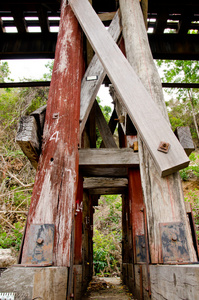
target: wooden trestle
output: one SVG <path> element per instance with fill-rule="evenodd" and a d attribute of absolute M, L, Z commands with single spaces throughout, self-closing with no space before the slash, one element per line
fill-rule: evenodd
<path fill-rule="evenodd" d="M 45 108 L 20 122 L 30 122 L 33 127 L 26 127 L 26 139 L 21 138 L 24 132 L 19 132 L 17 140 L 37 170 L 35 182 L 19 264 L 14 273 L 19 272 L 19 267 L 29 267 L 33 275 L 33 288 L 26 299 L 41 297 L 49 300 L 80 299 L 92 277 L 93 264 L 92 260 L 93 210 L 101 194 L 122 194 L 122 256 L 121 277 L 138 299 L 197 299 L 198 285 L 195 278 L 199 276 L 197 244 L 187 218 L 180 178 L 177 171 L 188 164 L 188 159 L 181 145 L 170 129 L 159 77 L 153 61 L 147 38 L 145 24 L 139 0 L 120 0 L 120 11 L 115 14 L 108 31 L 103 26 L 88 0 L 62 0 L 60 27 L 52 78 L 46 112 Z M 108 126 L 95 99 L 106 73 L 112 82 L 111 93 L 115 107 Z M 83 56 L 85 46 L 83 30 L 96 53 L 84 73 L 85 63 L 91 59 Z M 102 147 L 96 150 L 96 123 L 103 140 Z M 119 146 L 113 136 L 118 119 Z M 48 290 L 53 288 L 55 284 L 56 288 L 49 296 Z M 59 272 L 59 282 L 55 277 L 55 272 Z M 44 131 L 41 125 L 45 116 Z M 39 136 L 35 137 L 36 125 Z M 40 282 L 45 283 L 42 291 Z M 192 286 L 186 288 L 192 279 Z M 9 287 L 4 287 L 5 292 L 9 291 Z M 168 280 L 170 269 L 172 278 Z"/>

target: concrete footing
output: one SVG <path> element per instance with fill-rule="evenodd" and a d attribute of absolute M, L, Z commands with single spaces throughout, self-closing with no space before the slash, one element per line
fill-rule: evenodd
<path fill-rule="evenodd" d="M 0 279 L 0 293 L 15 293 L 15 300 L 30 300 L 34 299 L 51 300 L 66 300 L 68 268 L 66 267 L 47 267 L 43 268 L 37 267 L 11 267 L 2 273 Z"/>

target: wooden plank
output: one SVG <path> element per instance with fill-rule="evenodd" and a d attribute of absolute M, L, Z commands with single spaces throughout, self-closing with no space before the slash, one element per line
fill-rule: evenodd
<path fill-rule="evenodd" d="M 28 158 L 35 169 L 37 169 L 38 162 L 39 158 L 40 146 L 40 141 L 37 134 L 38 130 L 38 127 L 35 118 L 32 116 L 26 116 L 21 118 L 16 138 L 16 141 L 24 153 Z"/>
<path fill-rule="evenodd" d="M 187 125 L 186 127 L 177 127 L 175 131 L 175 133 L 181 144 L 185 151 L 188 156 L 192 153 L 191 152 L 195 150 L 195 149 L 192 138 L 191 134 L 190 129 Z"/>
<path fill-rule="evenodd" d="M 127 192 L 127 187 L 111 187 L 105 188 L 106 187 L 102 188 L 90 189 L 88 190 L 90 195 L 114 195 L 123 194 Z"/>
<path fill-rule="evenodd" d="M 49 33 L 50 30 L 48 17 L 46 9 L 42 6 L 40 6 L 38 10 L 39 22 L 39 24 L 41 28 L 41 32 L 44 33 Z"/>
<path fill-rule="evenodd" d="M 198 283 L 199 277 L 199 265 L 181 265 L 175 266 L 169 265 L 171 266 L 158 265 L 160 266 L 151 265 L 150 268 L 151 279 L 152 299 L 156 300 L 163 299 L 171 299 L 175 300 L 182 299 L 194 299 L 194 300 L 198 299 L 199 291 L 199 287 Z"/>
<path fill-rule="evenodd" d="M 139 137 L 139 151 L 141 178 L 143 193 L 147 216 L 149 239 L 149 245 L 151 260 L 152 263 L 158 263 L 161 255 L 159 223 L 170 222 L 183 222 L 185 225 L 191 260 L 196 261 L 195 251 L 192 244 L 193 244 L 187 219 L 184 204 L 183 194 L 180 177 L 178 173 L 169 176 L 165 178 L 161 178 L 158 173 L 154 162 L 151 158 L 147 149 Z M 125 3 L 121 0 L 120 3 L 120 7 L 122 15 L 123 31 L 123 35 L 125 40 L 126 52 L 128 60 L 134 67 L 146 88 L 153 94 L 153 98 L 154 100 L 160 108 L 163 116 L 168 120 L 168 116 L 162 91 L 161 83 L 150 49 L 148 42 L 147 34 L 143 20 L 142 12 L 139 3 L 134 0 L 126 0 Z M 145 57 L 145 64 L 139 64 Z"/>
<path fill-rule="evenodd" d="M 81 93 L 80 115 L 80 134 L 82 134 L 87 119 L 89 114 L 97 95 L 99 89 L 105 77 L 106 73 L 103 66 L 102 65 L 97 56 L 98 55 L 95 55 L 92 60 L 88 67 L 82 80 Z M 121 32 L 120 20 L 120 16 L 119 12 L 117 12 L 114 18 L 109 27 L 108 31 L 116 42 Z M 97 80 L 91 81 L 86 80 L 91 76 L 97 76 Z"/>
<path fill-rule="evenodd" d="M 138 154 L 134 153 L 132 149 L 79 149 L 79 166 L 82 167 L 122 167 L 129 167 L 138 166 L 139 164 Z"/>
<path fill-rule="evenodd" d="M 115 88 L 122 100 L 131 119 L 141 136 L 156 164 L 158 171 L 161 176 L 165 176 L 189 165 L 189 160 L 179 142 L 173 133 L 168 123 L 163 117 L 159 109 L 152 99 L 152 98 L 146 90 L 131 66 L 121 52 L 112 38 L 103 25 L 90 5 L 87 0 L 68 0 L 71 6 L 84 31 L 97 54 Z M 161 141 L 171 144 L 170 149 L 167 154 L 157 151 Z"/>
<path fill-rule="evenodd" d="M 117 122 L 116 118 L 117 120 L 117 115 L 115 109 L 113 111 L 110 119 L 108 125 L 112 134 L 114 134 L 115 130 L 117 126 Z M 105 146 L 103 140 L 100 146 L 100 148 L 104 148 Z"/>
<path fill-rule="evenodd" d="M 128 179 L 126 178 L 110 178 L 103 177 L 99 178 L 84 178 L 83 187 L 86 189 L 90 189 L 115 187 L 122 187 L 126 188 L 128 185 Z"/>
<path fill-rule="evenodd" d="M 104 144 L 106 148 L 117 148 L 117 146 L 112 134 L 112 133 L 106 121 L 99 105 L 97 101 L 95 101 L 94 106 L 95 104 L 96 120 L 97 126 L 99 130 L 101 136 L 103 140 Z"/>
<path fill-rule="evenodd" d="M 14 6 L 12 4 L 12 12 L 11 12 L 14 19 L 14 22 L 16 27 L 18 31 L 18 33 L 22 34 L 27 32 L 26 24 L 22 9 L 20 7 Z"/>
<path fill-rule="evenodd" d="M 88 177 L 113 177 L 115 178 L 128 177 L 128 168 L 126 167 L 118 167 L 114 168 L 110 166 L 108 167 L 84 166 L 86 167 L 82 166 L 81 165 L 80 170 L 83 176 Z"/>
<path fill-rule="evenodd" d="M 55 236 L 53 252 L 53 257 L 54 265 L 71 267 L 70 263 L 72 255 L 71 250 L 71 243 L 74 214 L 74 208 L 76 199 L 78 179 L 78 154 L 79 130 L 80 93 L 84 62 L 83 53 L 82 32 L 76 19 L 71 9 L 66 0 L 62 0 L 62 4 L 59 35 L 56 50 L 54 66 L 47 107 L 43 138 L 42 152 L 39 163 L 29 212 L 22 256 L 22 264 L 27 254 L 27 248 L 28 242 L 31 237 L 29 234 L 31 224 L 55 224 Z M 58 114 L 58 118 L 53 118 L 54 114 Z"/>
<path fill-rule="evenodd" d="M 98 14 L 98 16 L 102 22 L 109 21 L 111 21 L 114 17 L 116 13 L 117 12 L 109 12 L 105 13 L 102 13 Z"/>

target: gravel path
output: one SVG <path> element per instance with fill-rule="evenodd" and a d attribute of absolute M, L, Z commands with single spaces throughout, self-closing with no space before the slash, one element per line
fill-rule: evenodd
<path fill-rule="evenodd" d="M 94 277 L 89 286 L 86 295 L 81 299 L 84 300 L 99 300 L 103 299 L 112 300 L 127 300 L 134 299 L 125 286 L 122 285 L 120 278 L 116 277 L 103 278 L 99 277 Z"/>

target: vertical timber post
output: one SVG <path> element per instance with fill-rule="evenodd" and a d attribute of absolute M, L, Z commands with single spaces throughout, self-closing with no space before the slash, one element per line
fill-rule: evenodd
<path fill-rule="evenodd" d="M 55 228 L 55 232 L 53 252 L 53 262 L 55 266 L 63 266 L 70 267 L 71 247 L 72 229 L 73 231 L 75 205 L 78 181 L 78 169 L 79 161 L 78 154 L 79 132 L 80 96 L 81 82 L 84 64 L 83 55 L 82 32 L 76 19 L 71 9 L 66 0 L 62 0 L 60 25 L 58 39 L 56 48 L 55 59 L 47 107 L 43 138 L 42 153 L 40 157 L 28 218 L 24 244 L 22 255 L 22 264 L 26 262 L 28 247 L 28 243 L 31 238 L 30 233 L 30 226 L 33 224 L 54 224 Z"/>
<path fill-rule="evenodd" d="M 139 151 L 141 178 L 148 223 L 149 244 L 151 259 L 151 263 L 158 263 L 162 261 L 161 237 L 159 227 L 161 223 L 165 223 L 182 222 L 184 226 L 186 234 L 186 238 L 188 243 L 188 251 L 190 262 L 196 261 L 196 256 L 191 237 L 187 221 L 183 195 L 180 178 L 178 172 L 164 178 L 161 178 L 157 172 L 153 160 L 141 140 L 139 140 Z M 168 120 L 168 117 L 162 91 L 160 79 L 158 73 L 154 64 L 148 41 L 146 30 L 142 13 L 140 6 L 139 0 L 120 0 L 120 5 L 123 29 L 123 35 L 125 42 L 125 46 L 127 58 L 146 88 L 161 111 L 163 116 Z"/>

